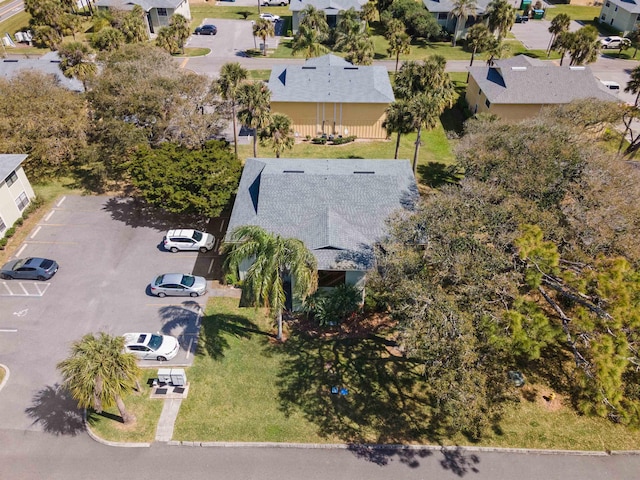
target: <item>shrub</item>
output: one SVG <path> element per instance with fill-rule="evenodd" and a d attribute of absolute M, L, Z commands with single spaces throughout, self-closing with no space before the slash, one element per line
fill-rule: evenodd
<path fill-rule="evenodd" d="M 14 227 L 17 227 L 22 225 L 24 221 L 24 217 L 21 217 L 17 219 L 14 224 Z"/>
<path fill-rule="evenodd" d="M 9 240 L 5 237 L 4 237 L 0 239 L 0 250 L 4 250 L 6 245 L 8 241 Z"/>
<path fill-rule="evenodd" d="M 327 143 L 327 138 L 325 137 L 316 137 L 311 140 L 311 141 L 313 144 L 317 144 L 324 145 Z"/>
<path fill-rule="evenodd" d="M 12 227 L 8 229 L 5 234 L 5 238 L 11 238 L 15 233 L 15 227 Z"/>
<path fill-rule="evenodd" d="M 305 300 L 303 308 L 308 313 L 309 317 L 322 326 L 339 324 L 355 313 L 360 309 L 362 300 L 362 293 L 358 288 L 352 285 L 342 285 L 328 290 L 319 290 Z"/>
<path fill-rule="evenodd" d="M 339 145 L 349 143 L 355 141 L 356 137 L 357 136 L 351 135 L 353 136 L 348 136 L 344 137 L 340 136 L 333 138 L 333 142 L 332 140 L 333 145 Z"/>

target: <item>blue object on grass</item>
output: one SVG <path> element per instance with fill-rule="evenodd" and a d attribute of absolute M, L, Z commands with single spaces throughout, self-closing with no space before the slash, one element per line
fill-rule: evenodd
<path fill-rule="evenodd" d="M 348 390 L 345 388 L 341 388 L 339 392 L 341 396 L 342 395 L 346 395 L 348 394 Z"/>
<path fill-rule="evenodd" d="M 333 387 L 331 387 L 331 393 L 334 394 L 338 394 L 339 392 L 339 388 L 335 386 Z"/>

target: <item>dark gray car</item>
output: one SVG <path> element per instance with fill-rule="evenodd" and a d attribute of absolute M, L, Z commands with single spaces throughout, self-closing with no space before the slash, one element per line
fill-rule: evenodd
<path fill-rule="evenodd" d="M 150 284 L 151 293 L 159 297 L 172 296 L 189 296 L 194 297 L 206 294 L 206 281 L 204 277 L 196 276 L 185 274 L 170 273 L 157 276 Z"/>
<path fill-rule="evenodd" d="M 50 279 L 57 271 L 59 267 L 57 263 L 53 260 L 41 258 L 33 257 L 32 258 L 20 259 L 10 261 L 5 264 L 0 271 L 0 277 L 4 279 L 29 279 L 42 281 Z"/>

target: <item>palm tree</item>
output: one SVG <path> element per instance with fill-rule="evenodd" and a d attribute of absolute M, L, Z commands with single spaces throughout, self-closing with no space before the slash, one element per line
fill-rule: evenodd
<path fill-rule="evenodd" d="M 238 89 L 238 103 L 243 107 L 238 113 L 238 119 L 247 127 L 254 129 L 253 142 L 253 155 L 257 158 L 257 138 L 261 130 L 271 123 L 270 104 L 270 95 L 271 93 L 265 84 L 260 82 L 242 84 Z"/>
<path fill-rule="evenodd" d="M 414 125 L 417 129 L 417 133 L 414 152 L 413 163 L 412 167 L 415 176 L 417 169 L 417 165 L 421 140 L 421 134 L 423 127 L 429 130 L 435 128 L 439 120 L 440 115 L 444 109 L 438 91 L 418 94 L 409 104 L 410 110 L 414 118 Z"/>
<path fill-rule="evenodd" d="M 552 34 L 547 51 L 547 56 L 549 56 L 552 48 L 555 42 L 558 35 L 563 32 L 568 31 L 571 21 L 571 19 L 569 15 L 565 13 L 561 13 L 552 19 L 551 24 L 547 30 Z"/>
<path fill-rule="evenodd" d="M 593 26 L 589 25 L 581 28 L 572 35 L 573 40 L 570 45 L 569 52 L 571 60 L 570 65 L 582 65 L 585 63 L 590 63 L 596 60 L 600 47 L 598 36 L 598 30 Z"/>
<path fill-rule="evenodd" d="M 294 37 L 292 49 L 292 55 L 295 55 L 300 52 L 304 53 L 305 60 L 310 58 L 319 56 L 327 52 L 328 48 L 321 43 L 321 36 L 317 30 L 305 25 L 300 25 L 298 31 Z"/>
<path fill-rule="evenodd" d="M 258 37 L 262 39 L 263 45 L 263 55 L 266 56 L 267 52 L 267 46 L 266 41 L 267 37 L 271 37 L 275 36 L 275 31 L 273 23 L 267 20 L 263 19 L 258 19 L 253 26 L 253 35 Z"/>
<path fill-rule="evenodd" d="M 345 60 L 355 65 L 372 65 L 375 52 L 373 41 L 368 35 L 362 35 L 356 39 L 354 43 L 350 47 L 348 52 L 345 56 Z"/>
<path fill-rule="evenodd" d="M 478 7 L 476 1 L 477 0 L 454 0 L 450 14 L 456 18 L 456 23 L 452 40 L 452 44 L 455 48 L 459 30 L 460 21 L 462 18 L 462 23 L 463 29 L 468 17 L 476 17 Z"/>
<path fill-rule="evenodd" d="M 125 42 L 124 34 L 120 31 L 112 27 L 105 27 L 91 37 L 91 45 L 95 48 L 102 51 L 114 51 L 121 47 Z"/>
<path fill-rule="evenodd" d="M 93 334 L 87 334 L 79 341 L 72 343 L 71 356 L 59 363 L 57 367 L 63 378 L 63 384 L 82 408 L 93 407 L 99 414 L 106 408 L 116 405 L 125 424 L 135 422 L 135 416 L 128 412 L 121 397 L 137 386 L 140 372 L 134 356 L 129 353 L 123 353 L 124 347 L 124 337 L 113 337 L 101 331 L 97 336 Z"/>
<path fill-rule="evenodd" d="M 560 62 L 560 66 L 562 66 L 566 52 L 570 50 L 575 40 L 575 32 L 563 31 L 558 34 L 552 46 L 552 50 L 557 50 L 561 56 Z"/>
<path fill-rule="evenodd" d="M 286 115 L 278 113 L 276 113 L 271 116 L 271 123 L 260 133 L 260 139 L 261 145 L 270 145 L 274 151 L 276 158 L 280 158 L 281 153 L 286 149 L 290 149 L 293 148 L 295 141 L 293 134 L 291 118 Z"/>
<path fill-rule="evenodd" d="M 516 12 L 514 7 L 505 0 L 492 0 L 487 7 L 488 19 L 489 19 L 488 26 L 492 32 L 498 31 L 498 39 L 501 40 L 505 37 L 508 31 L 512 28 L 515 21 Z"/>
<path fill-rule="evenodd" d="M 87 90 L 87 81 L 95 76 L 97 72 L 97 67 L 91 58 L 93 51 L 85 43 L 79 42 L 69 42 L 61 45 L 58 51 L 61 60 L 59 65 L 65 77 L 72 78 L 76 78 L 81 81 L 85 90 Z"/>
<path fill-rule="evenodd" d="M 411 38 L 404 30 L 398 33 L 394 32 L 388 37 L 389 46 L 386 52 L 391 56 L 395 56 L 396 61 L 395 64 L 395 68 L 394 72 L 397 73 L 398 70 L 399 58 L 401 54 L 409 54 L 411 50 L 410 46 Z"/>
<path fill-rule="evenodd" d="M 301 18 L 299 25 L 299 29 L 304 26 L 317 32 L 317 37 L 321 42 L 326 40 L 328 38 L 329 30 L 324 11 L 316 9 L 313 5 L 308 5 L 300 12 Z"/>
<path fill-rule="evenodd" d="M 57 30 L 49 26 L 36 26 L 34 29 L 34 34 L 33 36 L 34 42 L 44 45 L 52 50 L 57 50 L 58 46 L 62 40 L 62 36 L 58 32 Z"/>
<path fill-rule="evenodd" d="M 633 68 L 630 74 L 630 79 L 626 86 L 624 90 L 627 93 L 632 93 L 636 95 L 634 104 L 637 108 L 640 100 L 640 66 Z"/>
<path fill-rule="evenodd" d="M 413 115 L 409 107 L 409 103 L 404 100 L 399 100 L 390 104 L 385 111 L 386 117 L 382 125 L 386 130 L 389 137 L 392 133 L 396 133 L 397 135 L 394 157 L 394 160 L 398 158 L 399 147 L 401 138 L 401 135 L 413 132 L 415 128 Z"/>
<path fill-rule="evenodd" d="M 466 38 L 467 49 L 471 49 L 472 53 L 470 64 L 472 66 L 477 52 L 486 49 L 491 43 L 493 36 L 487 27 L 482 23 L 477 23 L 469 28 Z"/>
<path fill-rule="evenodd" d="M 158 32 L 155 44 L 166 51 L 170 54 L 174 55 L 180 52 L 180 45 L 171 27 L 162 27 Z"/>
<path fill-rule="evenodd" d="M 406 28 L 404 22 L 396 18 L 392 18 L 386 22 L 384 36 L 388 39 L 395 34 L 406 33 Z"/>
<path fill-rule="evenodd" d="M 132 10 L 125 16 L 121 25 L 120 29 L 125 36 L 127 43 L 140 43 L 146 41 L 148 38 L 148 33 L 145 21 L 145 13 L 141 6 L 137 5 L 134 5 Z"/>
<path fill-rule="evenodd" d="M 231 103 L 234 140 L 234 150 L 236 157 L 238 156 L 237 141 L 237 110 L 238 100 L 237 102 L 238 89 L 241 83 L 247 79 L 248 75 L 248 71 L 242 67 L 238 62 L 233 63 L 226 63 L 222 66 L 219 78 L 214 82 L 213 87 L 214 91 L 220 95 L 223 100 Z"/>
<path fill-rule="evenodd" d="M 234 274 L 238 274 L 240 263 L 247 259 L 253 259 L 253 263 L 247 272 L 243 284 L 243 291 L 255 305 L 262 305 L 269 308 L 277 320 L 277 339 L 282 340 L 282 313 L 286 300 L 284 285 L 285 277 L 290 277 L 296 296 L 302 300 L 317 288 L 317 260 L 300 239 L 285 238 L 269 233 L 257 226 L 242 226 L 233 231 L 231 235 L 231 242 L 223 244 L 222 251 L 226 255 L 225 268 Z"/>
<path fill-rule="evenodd" d="M 170 28 L 182 53 L 184 53 L 184 44 L 190 35 L 190 22 L 183 15 L 177 14 L 173 14 L 169 22 Z"/>
<path fill-rule="evenodd" d="M 335 29 L 335 49 L 339 51 L 349 51 L 358 39 L 363 36 L 367 36 L 367 34 L 364 30 L 364 25 L 355 9 L 353 7 L 348 10 L 344 11 Z"/>
<path fill-rule="evenodd" d="M 493 66 L 496 59 L 502 58 L 510 51 L 510 47 L 504 42 L 497 38 L 491 38 L 487 46 L 488 59 L 487 60 L 487 66 Z"/>
<path fill-rule="evenodd" d="M 368 2 L 361 6 L 361 17 L 366 23 L 367 28 L 369 27 L 370 23 L 374 21 L 376 17 L 377 8 L 375 2 L 369 0 Z"/>

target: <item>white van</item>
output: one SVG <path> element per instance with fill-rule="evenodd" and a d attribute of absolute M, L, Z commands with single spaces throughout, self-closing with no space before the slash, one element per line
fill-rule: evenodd
<path fill-rule="evenodd" d="M 621 88 L 619 83 L 612 81 L 601 80 L 601 83 L 608 89 L 617 94 L 620 90 Z"/>

